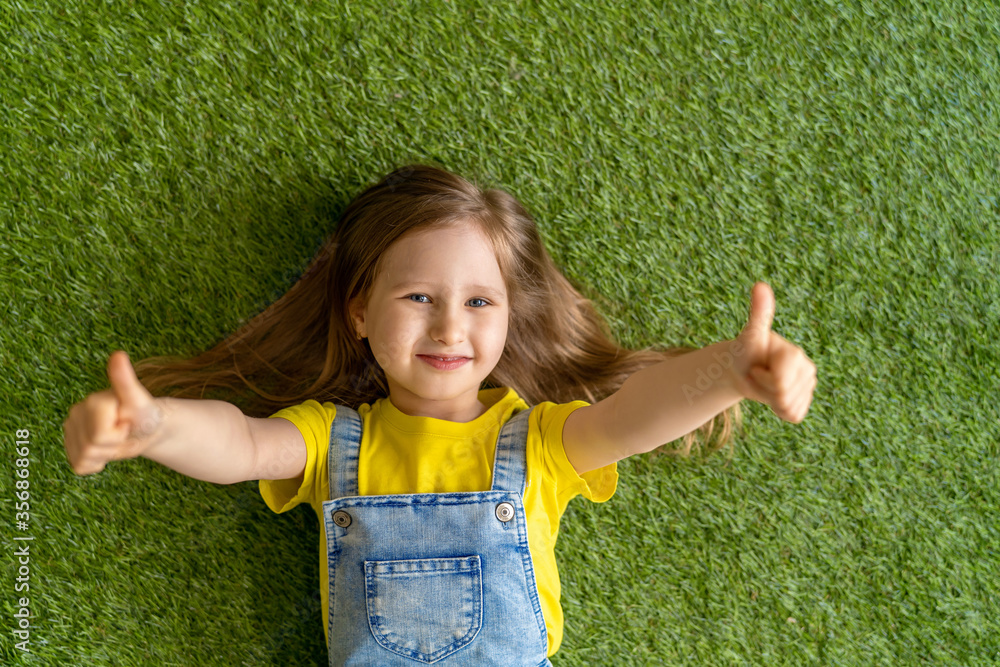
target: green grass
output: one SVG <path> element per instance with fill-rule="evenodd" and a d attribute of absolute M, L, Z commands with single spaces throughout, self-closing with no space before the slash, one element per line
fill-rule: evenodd
<path fill-rule="evenodd" d="M 319 602 L 316 517 L 306 507 L 278 517 L 265 508 L 253 482 L 226 487 L 191 480 L 144 459 L 112 464 L 102 474 L 78 479 L 64 459 L 61 425 L 71 404 L 106 386 L 106 356 L 121 347 L 133 357 L 204 350 L 293 284 L 352 195 L 393 166 L 423 158 L 506 187 L 534 212 L 548 246 L 568 276 L 593 294 L 620 340 L 632 346 L 661 343 L 701 346 L 736 335 L 745 322 L 753 281 L 769 281 L 778 301 L 773 330 L 804 348 L 817 365 L 819 384 L 806 422 L 788 425 L 760 404 L 745 403 L 747 428 L 731 460 L 685 461 L 639 457 L 622 462 L 619 494 L 607 504 L 570 503 L 558 546 L 567 634 L 553 665 L 988 665 L 1000 660 L 1000 481 L 998 471 L 1000 357 L 999 10 L 993 3 L 715 2 L 690 3 L 398 2 L 20 3 L 0 0 L 0 392 L 7 470 L 0 475 L 3 534 L 14 535 L 14 432 L 30 429 L 32 653 L 13 648 L 15 558 L 4 556 L 0 663 L 30 665 L 325 665 Z"/>

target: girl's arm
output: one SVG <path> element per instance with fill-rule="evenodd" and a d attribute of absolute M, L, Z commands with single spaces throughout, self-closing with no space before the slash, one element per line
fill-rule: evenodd
<path fill-rule="evenodd" d="M 238 407 L 223 401 L 153 397 L 138 380 L 126 354 L 115 352 L 109 360 L 108 373 L 111 388 L 91 395 L 71 408 L 64 424 L 64 440 L 68 459 L 75 472 L 81 475 L 101 472 L 109 461 L 143 456 L 196 479 L 222 484 L 228 484 L 253 479 L 284 479 L 301 475 L 306 463 L 305 443 L 297 428 L 285 419 L 249 419 Z"/>
<path fill-rule="evenodd" d="M 619 390 L 599 403 L 576 410 L 569 415 L 563 428 L 563 443 L 568 459 L 579 474 L 596 469 L 636 454 L 644 453 L 677 439 L 696 429 L 743 398 L 725 378 L 720 361 L 730 354 L 731 341 L 725 341 L 669 359 L 636 372 L 628 378 Z"/>
<path fill-rule="evenodd" d="M 289 420 L 246 417 L 238 407 L 224 401 L 168 398 L 155 398 L 164 415 L 162 431 L 141 455 L 193 478 L 220 484 L 227 484 L 256 479 L 286 479 L 302 476 L 306 463 L 306 446 L 300 431 Z"/>
<path fill-rule="evenodd" d="M 647 452 L 690 433 L 744 398 L 750 398 L 769 405 L 780 418 L 796 423 L 801 422 L 808 410 L 816 383 L 816 368 L 801 349 L 770 330 L 774 312 L 774 296 L 766 282 L 754 285 L 751 314 L 747 325 L 737 339 L 724 341 L 650 366 L 630 376 L 618 391 L 599 403 L 576 410 L 567 418 L 563 432 L 564 447 L 568 458 L 580 475 L 635 454 Z"/>

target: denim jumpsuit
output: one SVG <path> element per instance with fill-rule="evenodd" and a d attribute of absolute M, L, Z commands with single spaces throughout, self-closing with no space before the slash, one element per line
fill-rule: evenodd
<path fill-rule="evenodd" d="M 491 491 L 358 496 L 358 461 L 363 422 L 355 410 L 337 404 L 329 446 L 329 500 L 323 503 L 323 522 L 327 543 L 329 586 L 329 666 L 387 667 L 432 664 L 443 667 L 476 666 L 552 666 L 546 656 L 548 641 L 528 546 L 527 527 L 522 498 L 526 482 L 526 442 L 530 409 L 519 412 L 503 426 L 497 442 Z"/>

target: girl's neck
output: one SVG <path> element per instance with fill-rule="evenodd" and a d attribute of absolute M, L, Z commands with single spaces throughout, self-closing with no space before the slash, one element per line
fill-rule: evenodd
<path fill-rule="evenodd" d="M 399 393 L 389 395 L 389 400 L 398 411 L 409 416 L 416 416 L 434 418 L 452 422 L 465 423 L 473 421 L 484 414 L 489 407 L 475 396 L 470 400 L 453 399 L 446 401 L 435 401 L 413 396 L 406 396 Z"/>

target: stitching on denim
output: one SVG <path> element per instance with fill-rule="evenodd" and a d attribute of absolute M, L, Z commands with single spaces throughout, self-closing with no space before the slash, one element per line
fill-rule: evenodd
<path fill-rule="evenodd" d="M 509 490 L 523 496 L 526 482 L 526 444 L 529 427 L 529 416 L 535 407 L 531 407 L 516 414 L 503 425 L 498 436 L 495 452 L 491 490 Z M 513 476 L 515 463 L 519 464 L 520 472 L 517 480 Z"/>
<path fill-rule="evenodd" d="M 519 503 L 520 509 L 516 518 L 519 535 L 519 545 L 518 549 L 522 555 L 523 569 L 528 596 L 535 615 L 536 625 L 540 629 L 543 654 L 547 652 L 548 646 L 547 628 L 544 621 L 544 616 L 541 610 L 536 578 L 530 551 L 528 544 L 526 518 L 523 508 L 523 504 Z M 523 548 L 520 543 L 523 534 Z"/>
<path fill-rule="evenodd" d="M 330 434 L 330 442 L 328 456 L 328 474 L 333 487 L 328 491 L 331 499 L 347 496 L 356 496 L 358 492 L 357 470 L 363 423 L 359 414 L 351 408 L 337 404 L 335 408 L 336 412 Z"/>
<path fill-rule="evenodd" d="M 481 565 L 478 559 L 473 568 L 466 571 L 451 571 L 434 574 L 443 574 L 458 575 L 469 578 L 474 586 L 478 582 L 478 590 L 474 589 L 473 608 L 474 612 L 469 629 L 465 635 L 429 654 L 413 651 L 391 641 L 388 637 L 389 631 L 380 621 L 382 617 L 373 613 L 368 602 L 373 598 L 377 598 L 376 582 L 379 575 L 373 572 L 366 561 L 365 573 L 366 587 L 366 603 L 369 625 L 376 642 L 384 648 L 400 655 L 424 662 L 432 663 L 469 645 L 481 631 L 484 601 L 482 592 L 483 580 Z M 437 559 L 419 559 L 423 560 L 439 560 Z"/>

